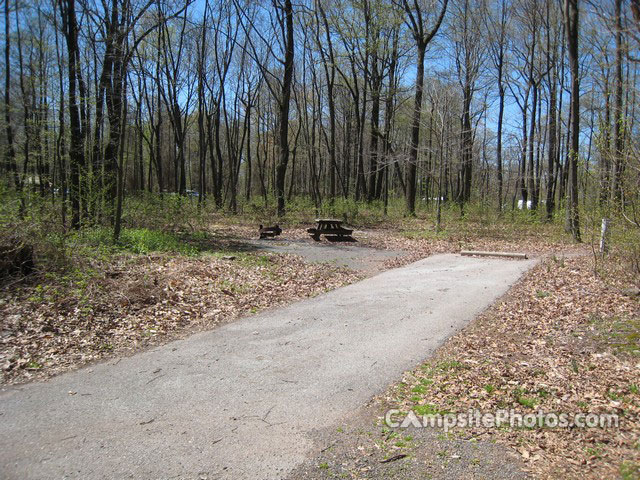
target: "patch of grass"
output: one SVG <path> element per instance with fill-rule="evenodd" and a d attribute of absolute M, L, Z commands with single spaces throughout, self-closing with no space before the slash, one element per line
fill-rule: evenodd
<path fill-rule="evenodd" d="M 519 404 L 528 408 L 535 408 L 535 407 L 537 403 L 535 399 L 529 397 L 519 396 L 518 395 L 517 400 Z"/>
<path fill-rule="evenodd" d="M 429 377 L 433 375 L 433 368 L 431 365 L 427 364 L 423 364 L 420 368 L 425 376 Z"/>
<path fill-rule="evenodd" d="M 451 238 L 454 234 L 442 228 L 439 232 L 435 232 L 435 230 L 425 229 L 419 230 L 406 230 L 401 232 L 402 236 L 408 239 L 415 240 L 417 239 L 436 240 L 438 239 L 443 240 Z"/>
<path fill-rule="evenodd" d="M 445 361 L 438 363 L 437 368 L 442 371 L 445 372 L 455 371 L 464 368 L 464 364 L 459 361 L 455 360 L 448 360 L 450 361 Z"/>
<path fill-rule="evenodd" d="M 143 229 L 125 229 L 122 233 L 118 245 L 134 253 L 145 254 L 158 251 L 163 252 L 173 252 L 188 255 L 194 255 L 198 253 L 197 249 L 180 239 L 176 235 L 155 230 Z"/>
<path fill-rule="evenodd" d="M 43 368 L 43 365 L 33 360 L 31 360 L 26 364 L 26 368 L 29 369 L 39 369 Z"/>
<path fill-rule="evenodd" d="M 537 298 L 546 298 L 550 296 L 550 293 L 543 290 L 537 290 L 536 295 Z"/>
<path fill-rule="evenodd" d="M 411 391 L 414 393 L 422 394 L 426 393 L 426 387 L 423 385 L 418 385 L 414 387 L 413 387 Z"/>
<path fill-rule="evenodd" d="M 599 459 L 603 456 L 602 455 L 603 450 L 601 446 L 595 446 L 593 447 L 589 447 L 585 449 L 585 453 L 591 457 L 593 457 Z"/>
<path fill-rule="evenodd" d="M 615 401 L 619 400 L 621 397 L 617 392 L 610 390 L 607 393 L 607 397 Z"/>
<path fill-rule="evenodd" d="M 613 349 L 615 354 L 624 354 L 636 356 L 640 356 L 640 317 L 616 317 L 608 321 L 600 323 L 600 338 Z"/>
<path fill-rule="evenodd" d="M 484 390 L 489 394 L 493 393 L 496 389 L 496 387 L 490 384 L 484 386 Z"/>
<path fill-rule="evenodd" d="M 53 303 L 60 300 L 72 301 L 77 304 L 80 309 L 88 307 L 91 303 L 90 285 L 94 292 L 97 289 L 101 289 L 101 286 L 92 281 L 101 276 L 97 270 L 89 267 L 81 268 L 70 266 L 69 269 L 63 272 L 45 272 L 42 278 L 42 282 L 32 287 L 26 301 L 34 304 L 49 303 Z"/>
<path fill-rule="evenodd" d="M 117 243 L 113 244 L 112 234 L 112 230 L 105 228 L 94 228 L 92 229 L 85 229 L 77 234 L 76 240 L 81 243 L 108 252 L 126 251 L 138 254 L 148 254 L 154 252 L 160 252 L 177 253 L 190 256 L 198 254 L 200 250 L 176 234 L 157 230 L 153 230 L 146 228 L 126 228 L 122 230 L 120 237 Z"/>
<path fill-rule="evenodd" d="M 564 256 L 562 256 L 558 257 L 554 254 L 552 258 L 553 261 L 556 265 L 560 267 L 564 267 L 565 265 L 565 260 Z"/>
<path fill-rule="evenodd" d="M 236 260 L 246 266 L 261 267 L 269 267 L 274 266 L 270 256 L 266 255 L 261 255 L 244 253 L 240 252 L 233 252 L 231 255 L 236 256 Z M 223 253 L 225 254 L 220 254 L 220 256 L 225 256 L 231 253 Z"/>
<path fill-rule="evenodd" d="M 571 368 L 574 373 L 579 373 L 579 367 L 577 362 L 575 358 L 572 358 L 571 361 Z"/>
<path fill-rule="evenodd" d="M 248 285 L 237 284 L 225 279 L 224 279 L 219 282 L 220 288 L 224 293 L 235 295 L 236 294 L 242 294 L 247 292 L 251 289 Z"/>
<path fill-rule="evenodd" d="M 416 415 L 420 416 L 427 415 L 433 415 L 445 413 L 434 404 L 424 404 L 422 405 L 417 405 L 413 407 L 413 411 L 414 411 Z"/>
<path fill-rule="evenodd" d="M 623 462 L 620 467 L 620 476 L 622 480 L 636 480 L 640 478 L 640 464 L 633 462 Z"/>
<path fill-rule="evenodd" d="M 537 392 L 538 396 L 541 398 L 547 398 L 550 394 L 549 392 L 544 389 L 539 389 Z"/>
<path fill-rule="evenodd" d="M 387 437 L 388 440 L 392 440 L 399 437 L 399 434 L 397 432 L 393 431 L 390 431 Z"/>
<path fill-rule="evenodd" d="M 636 384 L 631 384 L 629 387 L 629 392 L 636 395 L 640 393 L 640 387 Z"/>

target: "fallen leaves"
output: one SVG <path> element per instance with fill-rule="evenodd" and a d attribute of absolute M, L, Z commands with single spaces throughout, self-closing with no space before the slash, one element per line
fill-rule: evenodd
<path fill-rule="evenodd" d="M 519 235 L 510 234 L 503 237 L 496 237 L 495 232 L 485 237 L 476 233 L 465 235 L 457 234 L 444 237 L 439 237 L 429 230 L 425 229 L 415 232 L 401 230 L 397 231 L 389 228 L 381 228 L 364 232 L 356 232 L 357 237 L 361 244 L 376 248 L 408 251 L 407 255 L 385 261 L 385 267 L 394 268 L 402 266 L 438 253 L 458 253 L 462 250 L 514 252 L 523 252 L 535 257 L 547 254 L 584 254 L 586 249 L 570 243 L 560 243 L 543 237 L 527 235 L 523 233 Z"/>
<path fill-rule="evenodd" d="M 619 286 L 594 275 L 592 258 L 583 256 L 569 259 L 545 259 L 510 290 L 508 295 L 447 342 L 434 358 L 417 369 L 404 375 L 402 382 L 392 388 L 377 401 L 407 411 L 417 405 L 432 405 L 438 411 L 464 412 L 471 408 L 489 412 L 512 408 L 519 412 L 616 413 L 620 419 L 619 428 L 536 428 L 488 429 L 477 427 L 460 432 L 467 436 L 496 440 L 513 448 L 525 462 L 530 472 L 541 478 L 610 478 L 620 475 L 621 470 L 640 465 L 640 313 L 638 300 L 623 295 Z"/>
<path fill-rule="evenodd" d="M 319 294 L 357 280 L 361 276 L 352 271 L 327 265 L 308 264 L 293 255 L 251 254 L 240 255 L 232 261 L 222 257 L 210 256 L 192 257 L 159 255 L 145 256 L 124 256 L 105 260 L 98 270 L 104 272 L 62 284 L 53 276 L 41 285 L 27 286 L 4 293 L 0 302 L 0 363 L 3 383 L 23 382 L 35 378 L 44 378 L 98 359 L 139 350 L 198 330 L 209 329 L 237 317 Z"/>

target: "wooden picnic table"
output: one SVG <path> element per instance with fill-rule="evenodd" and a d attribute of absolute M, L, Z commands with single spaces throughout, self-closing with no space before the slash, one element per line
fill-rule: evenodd
<path fill-rule="evenodd" d="M 354 230 L 344 228 L 341 220 L 333 219 L 316 219 L 316 227 L 307 229 L 307 232 L 311 235 L 314 240 L 319 241 L 321 235 L 328 235 L 337 237 L 340 239 L 351 236 Z"/>

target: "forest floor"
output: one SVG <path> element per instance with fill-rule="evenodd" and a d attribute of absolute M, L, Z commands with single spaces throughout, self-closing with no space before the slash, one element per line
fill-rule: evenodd
<path fill-rule="evenodd" d="M 367 228 L 353 232 L 359 243 L 343 246 L 311 242 L 301 224 L 287 228 L 280 239 L 265 242 L 265 252 L 256 241 L 256 226 L 216 219 L 203 231 L 174 234 L 171 245 L 106 253 L 78 244 L 81 259 L 63 274 L 43 273 L 2 286 L 0 292 L 0 348 L 1 382 L 7 384 L 42 379 L 100 359 L 130 354 L 258 311 L 321 293 L 353 282 L 384 269 L 397 267 L 436 253 L 457 252 L 461 249 L 515 251 L 542 257 L 541 263 L 512 288 L 508 295 L 447 342 L 436 355 L 373 400 L 357 422 L 348 422 L 322 439 L 329 447 L 297 472 L 307 478 L 412 478 L 405 472 L 436 477 L 446 475 L 446 468 L 457 461 L 455 441 L 507 444 L 519 458 L 526 471 L 537 477 L 640 478 L 640 327 L 638 279 L 622 268 L 622 262 L 597 263 L 588 246 L 578 247 L 554 231 L 537 225 L 524 228 L 485 224 L 466 224 L 438 233 L 416 221 Z M 485 411 L 512 408 L 521 413 L 544 411 L 563 412 L 618 413 L 620 421 L 619 429 L 539 428 L 461 429 L 444 434 L 426 429 L 411 431 L 386 428 L 379 419 L 389 407 L 405 411 L 417 408 L 423 412 L 463 412 L 472 407 Z M 490 470 L 474 470 L 477 460 L 464 471 L 471 476 L 486 476 Z M 383 252 L 372 260 L 365 260 L 373 251 Z M 366 246 L 367 256 L 352 253 Z"/>

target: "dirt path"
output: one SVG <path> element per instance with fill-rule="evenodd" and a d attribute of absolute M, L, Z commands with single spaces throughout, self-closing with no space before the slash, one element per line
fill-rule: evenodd
<path fill-rule="evenodd" d="M 444 432 L 437 428 L 414 428 L 393 430 L 386 427 L 381 417 L 385 414 L 378 403 L 363 407 L 351 413 L 338 424 L 313 432 L 312 437 L 318 451 L 316 456 L 308 459 L 289 474 L 286 480 L 329 480 L 339 478 L 363 480 L 430 480 L 473 479 L 525 480 L 531 478 L 525 473 L 522 459 L 503 445 Z"/>
<path fill-rule="evenodd" d="M 399 269 L 391 270 L 326 294 L 231 323 L 213 331 L 199 334 L 129 358 L 119 359 L 57 377 L 48 382 L 4 389 L 0 399 L 0 477 L 8 479 L 83 478 L 280 479 L 323 448 L 314 441 L 312 433 L 339 423 L 406 370 L 412 368 L 508 289 L 535 262 L 469 258 L 449 254 L 434 256 Z"/>

